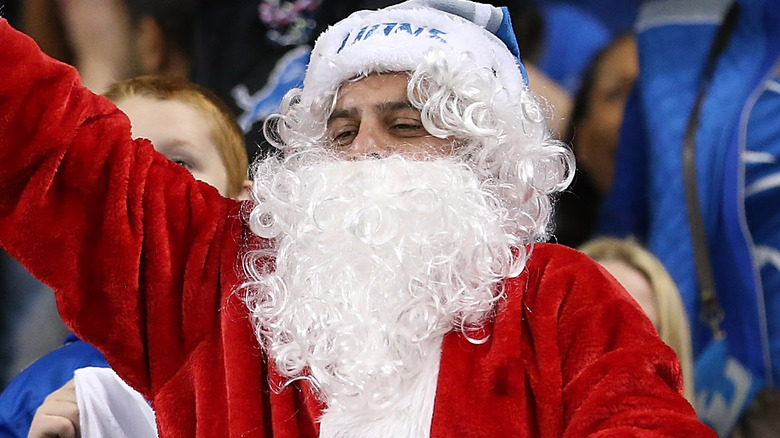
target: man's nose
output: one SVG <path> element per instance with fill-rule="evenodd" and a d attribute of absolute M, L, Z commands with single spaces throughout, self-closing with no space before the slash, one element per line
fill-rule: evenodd
<path fill-rule="evenodd" d="M 379 127 L 361 125 L 356 136 L 353 140 L 348 152 L 349 158 L 353 160 L 371 157 L 380 158 L 386 156 L 393 146 L 391 144 L 392 138 Z"/>

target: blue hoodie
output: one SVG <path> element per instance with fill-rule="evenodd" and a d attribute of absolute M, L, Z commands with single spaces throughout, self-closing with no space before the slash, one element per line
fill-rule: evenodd
<path fill-rule="evenodd" d="M 71 334 L 66 340 L 64 345 L 41 358 L 21 372 L 5 389 L 0 396 L 0 438 L 26 438 L 35 412 L 47 396 L 73 378 L 75 370 L 86 367 L 108 367 L 106 360 L 95 348 Z"/>

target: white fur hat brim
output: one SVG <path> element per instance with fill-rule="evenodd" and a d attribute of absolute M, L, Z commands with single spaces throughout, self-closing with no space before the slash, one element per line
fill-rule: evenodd
<path fill-rule="evenodd" d="M 483 67 L 492 71 L 511 98 L 519 97 L 525 87 L 525 81 L 517 60 L 500 39 L 484 28 L 459 16 L 433 9 L 410 4 L 407 8 L 402 5 L 375 11 L 359 11 L 326 30 L 316 41 L 305 77 L 301 99 L 303 104 L 309 104 L 316 98 L 337 89 L 343 81 L 377 72 L 399 72 L 412 71 L 421 63 L 426 52 L 432 49 L 440 50 L 452 61 L 456 61 L 466 52 L 470 52 L 479 67 Z"/>

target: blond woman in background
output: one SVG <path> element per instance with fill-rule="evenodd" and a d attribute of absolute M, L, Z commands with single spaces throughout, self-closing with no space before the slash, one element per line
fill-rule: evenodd
<path fill-rule="evenodd" d="M 620 239 L 608 237 L 598 237 L 587 242 L 579 248 L 583 252 L 598 262 L 620 282 L 645 311 L 658 332 L 661 339 L 677 353 L 680 361 L 684 383 L 684 397 L 693 404 L 694 389 L 692 352 L 689 323 L 677 286 L 662 264 L 653 254 L 631 239 Z"/>

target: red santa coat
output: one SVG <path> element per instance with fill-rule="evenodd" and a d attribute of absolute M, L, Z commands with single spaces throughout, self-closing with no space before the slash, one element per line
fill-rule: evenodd
<path fill-rule="evenodd" d="M 161 437 L 316 437 L 321 407 L 303 384 L 278 389 L 278 379 L 263 357 L 240 297 L 240 255 L 250 239 L 240 204 L 221 197 L 213 187 L 194 181 L 186 170 L 155 152 L 147 140 L 131 141 L 129 120 L 108 101 L 82 88 L 74 69 L 43 56 L 32 41 L 0 22 L 0 243 L 56 292 L 62 317 L 78 336 L 98 347 L 121 377 L 153 403 Z M 707 427 L 698 422 L 690 405 L 681 396 L 680 368 L 672 350 L 663 345 L 639 308 L 607 273 L 580 253 L 554 245 L 536 245 L 523 275 L 506 281 L 507 298 L 500 302 L 496 318 L 486 326 L 489 342 L 476 346 L 454 331 L 444 337 L 431 432 L 432 438 L 455 437 L 715 436 Z"/>

